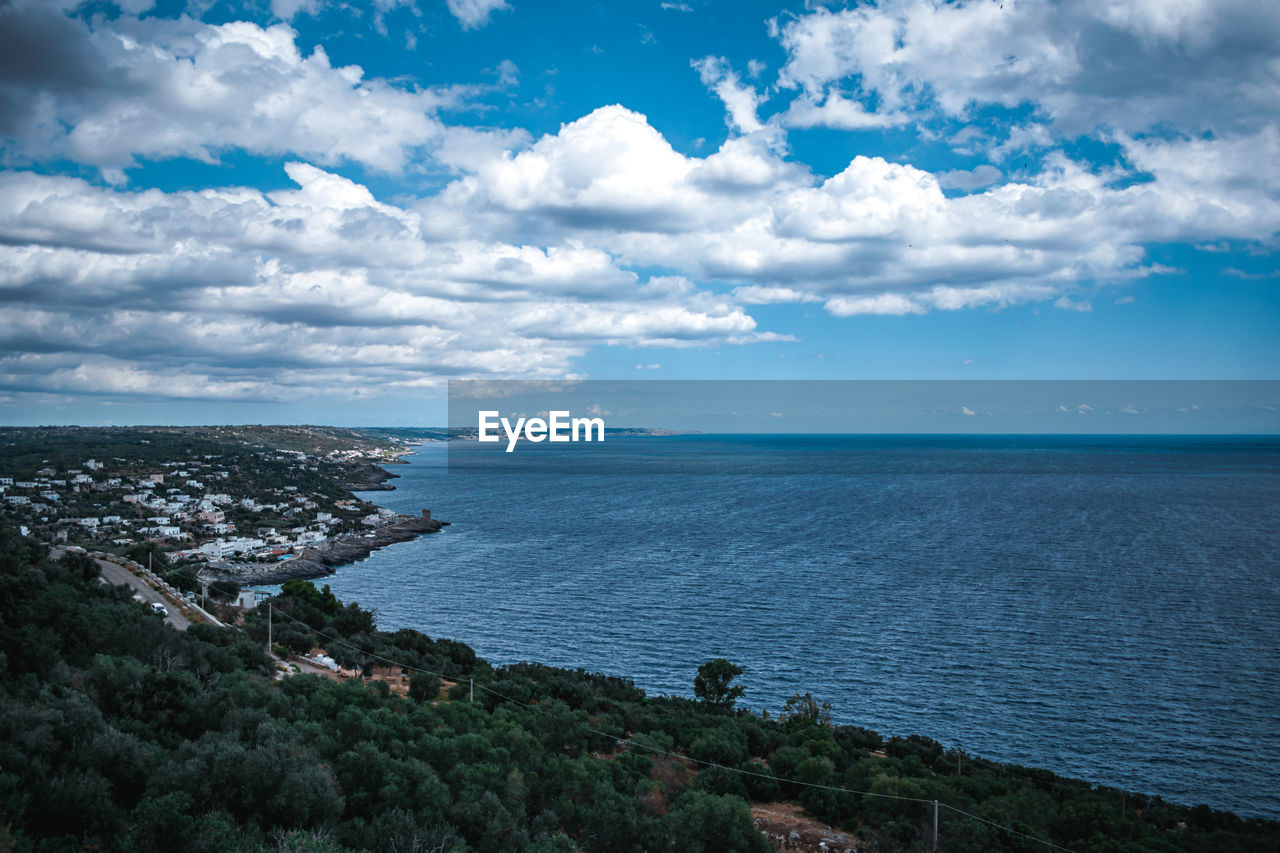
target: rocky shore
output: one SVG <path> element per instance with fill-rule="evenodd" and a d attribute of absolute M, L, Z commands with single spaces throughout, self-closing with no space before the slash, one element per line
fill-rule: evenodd
<path fill-rule="evenodd" d="M 291 559 L 270 563 L 238 563 L 223 561 L 211 563 L 201 571 L 201 577 L 213 581 L 230 581 L 241 585 L 278 584 L 291 579 L 311 579 L 333 574 L 335 567 L 362 560 L 374 551 L 389 545 L 414 539 L 421 535 L 437 532 L 450 523 L 432 518 L 429 510 L 424 509 L 420 517 L 405 515 L 394 516 L 390 522 L 364 533 L 328 540 L 306 549 L 299 555 Z"/>
<path fill-rule="evenodd" d="M 342 488 L 351 491 L 394 491 L 395 487 L 386 481 L 397 478 L 401 475 L 392 473 L 380 466 L 384 464 L 409 464 L 403 460 L 398 459 L 394 460 L 386 460 L 379 464 L 370 463 L 360 474 L 360 480 L 342 484 Z"/>

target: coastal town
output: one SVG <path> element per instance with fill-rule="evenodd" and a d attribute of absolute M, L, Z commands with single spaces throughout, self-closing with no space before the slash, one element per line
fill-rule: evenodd
<path fill-rule="evenodd" d="M 107 553 L 161 552 L 168 563 L 194 565 L 199 579 L 275 584 L 293 577 L 317 577 L 389 543 L 436 531 L 442 526 L 425 508 L 420 516 L 405 516 L 356 496 L 355 491 L 392 488 L 385 481 L 394 478 L 382 466 L 399 464 L 413 446 L 405 439 L 375 437 L 352 430 L 311 427 L 220 427 L 216 428 L 135 428 L 93 433 L 67 429 L 0 431 L 6 469 L 0 472 L 0 513 L 24 534 L 57 544 L 84 547 Z"/>

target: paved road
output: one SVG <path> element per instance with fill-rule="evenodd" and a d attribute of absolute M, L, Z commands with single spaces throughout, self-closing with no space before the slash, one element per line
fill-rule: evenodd
<path fill-rule="evenodd" d="M 132 588 L 136 594 L 149 604 L 153 602 L 162 604 L 169 612 L 164 621 L 178 630 L 186 630 L 189 624 L 187 617 L 180 611 L 176 605 L 151 587 L 144 581 L 124 567 L 112 562 L 94 558 L 101 568 L 103 580 L 113 585 L 126 585 Z"/>

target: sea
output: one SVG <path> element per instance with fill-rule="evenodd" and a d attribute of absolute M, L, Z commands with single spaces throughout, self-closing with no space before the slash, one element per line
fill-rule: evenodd
<path fill-rule="evenodd" d="M 1280 441 L 1273 437 L 1142 437 L 681 435 L 609 438 L 588 452 L 578 445 L 543 446 L 496 457 L 473 442 L 428 443 L 394 467 L 396 491 L 362 493 L 377 504 L 416 515 L 423 507 L 452 524 L 442 532 L 386 548 L 326 579 L 337 596 L 375 610 L 382 629 L 410 628 L 463 641 L 496 665 L 530 661 L 625 676 L 650 693 L 691 696 L 698 664 L 722 656 L 743 667 L 744 706 L 775 713 L 797 692 L 831 703 L 834 720 L 893 735 L 922 734 L 971 754 L 1252 816 L 1280 819 Z"/>

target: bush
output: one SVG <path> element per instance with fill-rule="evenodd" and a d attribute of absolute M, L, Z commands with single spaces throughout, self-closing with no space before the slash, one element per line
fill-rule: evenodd
<path fill-rule="evenodd" d="M 441 681 L 438 677 L 424 673 L 419 672 L 411 674 L 409 682 L 409 697 L 419 702 L 435 700 L 439 695 L 441 687 Z"/>

